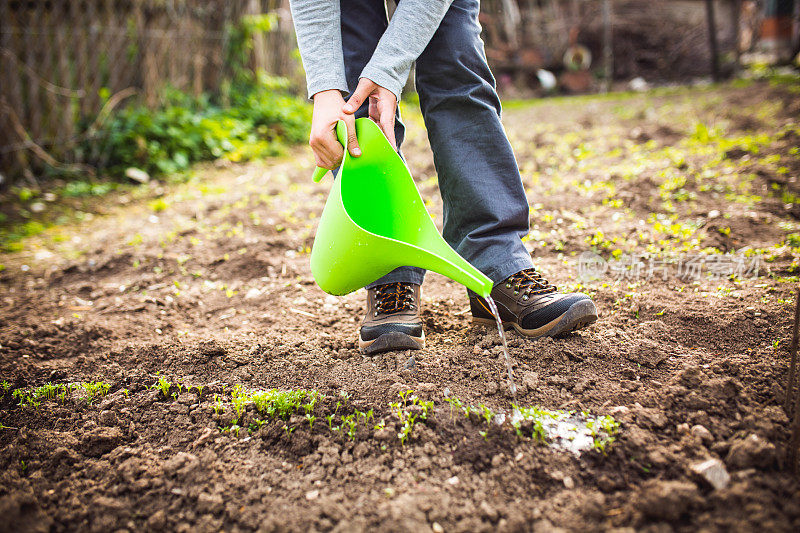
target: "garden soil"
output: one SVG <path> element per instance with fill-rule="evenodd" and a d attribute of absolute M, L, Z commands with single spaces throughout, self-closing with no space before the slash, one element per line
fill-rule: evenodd
<path fill-rule="evenodd" d="M 798 97 L 789 87 L 758 82 L 747 85 L 665 90 L 656 93 L 508 104 L 504 117 L 530 198 L 533 230 L 527 242 L 538 268 L 556 285 L 590 292 L 600 312 L 598 323 L 565 338 L 529 340 L 509 331 L 509 347 L 522 405 L 611 415 L 621 424 L 615 443 L 577 455 L 515 432 L 508 422 L 489 425 L 450 407 L 447 396 L 509 414 L 511 405 L 497 330 L 471 325 L 465 288 L 431 273 L 422 288 L 426 349 L 364 357 L 354 343 L 366 302 L 364 290 L 340 298 L 324 294 L 313 282 L 308 254 L 330 182 L 311 183 L 311 151 L 300 147 L 281 159 L 237 165 L 222 162 L 198 168 L 192 181 L 175 185 L 152 181 L 138 192 L 112 193 L 78 225 L 58 227 L 27 241 L 23 252 L 3 256 L 0 277 L 0 377 L 9 383 L 0 403 L 0 528 L 4 531 L 679 531 L 799 531 L 800 486 L 787 467 L 788 421 L 783 409 L 795 286 L 791 248 L 782 242 L 798 227 L 794 203 L 785 199 L 797 185 Z M 655 272 L 608 269 L 577 287 L 580 253 L 594 249 L 604 261 L 657 249 L 666 253 L 728 252 L 767 249 L 758 273 L 687 277 L 687 263 L 668 263 Z M 313 427 L 299 414 L 250 427 L 257 415 L 250 406 L 234 432 L 230 392 L 237 384 L 249 390 L 317 389 L 323 395 Z M 403 152 L 438 224 L 442 216 L 433 163 L 419 114 L 406 112 L 409 138 Z M 89 403 L 76 390 L 67 398 L 20 406 L 12 390 L 93 380 L 109 383 L 108 394 Z M 400 426 L 390 407 L 407 389 L 434 406 L 403 445 L 397 437 Z M 375 413 L 350 436 L 332 429 L 323 418 L 356 411 Z M 708 460 L 720 477 L 716 486 L 699 466 Z M 757 135 L 769 136 L 756 153 L 746 146 Z M 167 395 L 152 386 L 161 378 L 171 384 Z M 677 188 L 666 183 L 676 175 L 688 178 Z M 742 140 L 733 147 L 713 140 L 722 137 Z"/>

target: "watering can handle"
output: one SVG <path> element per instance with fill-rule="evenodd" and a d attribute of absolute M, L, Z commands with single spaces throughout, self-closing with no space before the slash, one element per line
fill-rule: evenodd
<path fill-rule="evenodd" d="M 336 128 L 337 137 L 339 141 L 345 149 L 344 157 L 348 156 L 347 155 L 347 133 L 346 126 L 343 120 L 338 120 Z M 325 175 L 329 170 L 321 167 L 316 167 L 312 176 L 313 182 L 320 182 Z"/>

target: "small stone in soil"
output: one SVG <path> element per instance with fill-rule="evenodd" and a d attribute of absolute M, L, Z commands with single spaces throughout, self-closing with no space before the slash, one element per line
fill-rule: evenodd
<path fill-rule="evenodd" d="M 701 480 L 715 489 L 719 490 L 727 487 L 730 481 L 730 477 L 723 463 L 718 459 L 713 458 L 702 462 L 691 465 L 690 470 Z"/>
<path fill-rule="evenodd" d="M 706 445 L 711 444 L 714 440 L 714 438 L 710 431 L 703 425 L 697 424 L 691 428 L 691 434 L 698 438 Z"/>

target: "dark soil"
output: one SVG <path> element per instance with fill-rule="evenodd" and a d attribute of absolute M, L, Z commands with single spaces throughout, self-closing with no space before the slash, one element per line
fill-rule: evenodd
<path fill-rule="evenodd" d="M 0 530 L 9 531 L 495 531 L 609 530 L 626 527 L 644 531 L 800 531 L 800 486 L 783 462 L 789 437 L 783 405 L 793 301 L 795 251 L 783 241 L 799 225 L 782 191 L 797 184 L 797 108 L 786 107 L 787 87 L 757 84 L 509 106 L 504 116 L 533 206 L 530 246 L 538 266 L 557 285 L 591 292 L 601 314 L 598 323 L 564 339 L 527 340 L 511 333 L 509 345 L 523 404 L 612 415 L 622 424 L 616 443 L 576 456 L 514 433 L 506 422 L 481 437 L 482 422 L 454 414 L 444 394 L 507 412 L 511 406 L 497 332 L 471 326 L 465 289 L 440 276 L 429 273 L 423 295 L 428 344 L 424 351 L 362 356 L 353 345 L 365 305 L 363 290 L 344 297 L 329 297 L 313 284 L 307 255 L 330 182 L 312 183 L 310 152 L 299 149 L 288 158 L 246 165 L 201 167 L 198 180 L 162 190 L 167 209 L 154 211 L 143 201 L 108 197 L 107 214 L 74 227 L 56 228 L 28 241 L 24 252 L 1 257 L 6 268 L 0 275 L 0 377 L 10 382 L 0 404 Z M 761 248 L 771 255 L 756 277 L 679 279 L 676 265 L 646 280 L 606 278 L 578 288 L 578 255 L 593 246 L 602 257 L 657 250 L 667 256 Z M 230 425 L 233 411 L 215 412 L 215 395 L 228 399 L 235 384 L 251 390 L 318 389 L 323 395 L 312 430 L 302 416 L 270 420 L 252 432 L 246 426 L 257 417 L 251 408 L 244 416 L 239 433 L 219 429 Z M 406 113 L 410 135 L 404 154 L 438 222 L 442 214 L 432 161 L 418 114 Z M 109 394 L 90 403 L 78 397 L 21 407 L 10 390 L 92 380 L 110 383 Z M 408 388 L 435 405 L 427 420 L 417 422 L 409 442 L 401 445 L 389 404 Z M 686 144 L 699 120 L 727 136 L 769 135 L 757 156 L 741 147 Z M 370 410 L 387 424 L 384 431 L 362 423 L 352 439 L 329 429 L 324 416 Z M 716 490 L 691 469 L 706 459 L 720 459 L 731 480 Z M 669 146 L 684 157 L 668 167 L 687 180 L 679 189 L 664 185 L 663 159 Z M 653 226 L 657 216 L 678 216 L 667 225 L 694 222 L 689 235 L 667 234 Z M 152 387 L 160 377 L 197 388 L 166 397 Z M 336 407 L 343 390 L 351 399 Z"/>

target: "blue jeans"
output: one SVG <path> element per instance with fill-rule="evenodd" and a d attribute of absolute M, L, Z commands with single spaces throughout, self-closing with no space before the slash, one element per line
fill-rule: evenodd
<path fill-rule="evenodd" d="M 501 104 L 495 89 L 495 81 L 486 61 L 478 20 L 480 0 L 455 0 L 426 48 L 417 60 L 415 83 L 432 150 L 444 207 L 443 238 L 463 257 L 496 283 L 521 270 L 532 267 L 532 260 L 520 239 L 529 231 L 529 209 L 515 157 L 500 120 Z M 383 0 L 341 0 L 341 19 L 344 59 L 349 91 L 355 90 L 362 70 L 369 60 L 388 23 Z M 406 266 L 397 268 L 368 286 L 400 281 L 422 284 L 425 270 Z M 399 149 L 404 138 L 404 128 L 398 111 L 394 130 Z M 367 102 L 356 113 L 357 118 L 368 116 Z"/>

